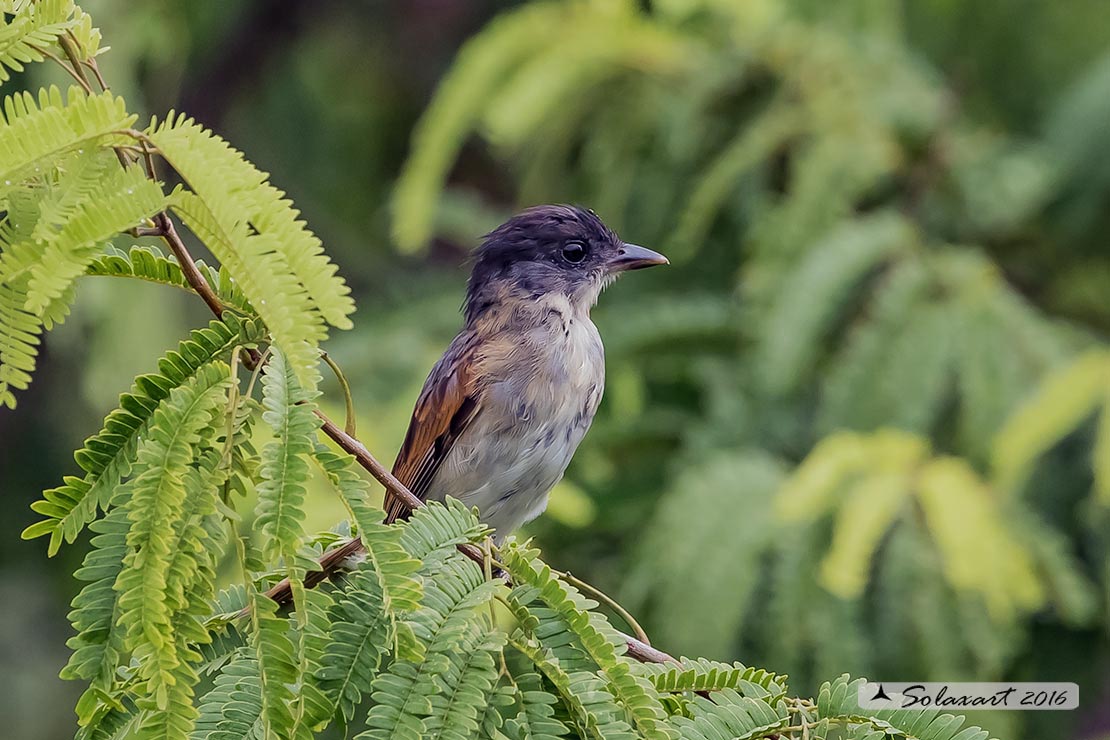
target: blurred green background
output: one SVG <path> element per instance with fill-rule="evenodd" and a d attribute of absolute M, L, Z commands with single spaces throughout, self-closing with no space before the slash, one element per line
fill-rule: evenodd
<path fill-rule="evenodd" d="M 1078 712 L 979 713 L 974 719 L 1004 738 L 1110 738 L 1110 249 L 1110 14 L 1100 0 L 840 0 L 683 0 L 522 3 L 438 0 L 336 2 L 168 0 L 83 2 L 112 48 L 100 64 L 110 84 L 144 115 L 182 109 L 230 140 L 294 198 L 356 292 L 356 327 L 327 344 L 354 384 L 361 439 L 382 458 L 391 461 L 426 373 L 459 326 L 467 252 L 490 227 L 524 204 L 570 201 L 591 206 L 627 239 L 665 251 L 674 266 L 625 279 L 604 295 L 594 314 L 607 347 L 608 385 L 601 412 L 545 516 L 529 527 L 551 563 L 599 585 L 633 610 L 658 645 L 672 653 L 736 659 L 790 675 L 799 694 L 844 671 L 885 680 L 1055 680 L 1081 683 Z M 66 614 L 84 542 L 47 561 L 41 541 L 19 541 L 40 491 L 77 469 L 70 456 L 136 376 L 206 316 L 202 303 L 175 292 L 88 279 L 70 320 L 47 340 L 42 369 L 14 412 L 0 412 L 0 713 L 7 737 L 68 738 L 78 689 L 55 678 L 65 660 Z M 339 504 L 316 494 L 310 526 L 327 529 L 344 515 Z M 336 417 L 343 409 L 335 385 L 326 394 Z"/>

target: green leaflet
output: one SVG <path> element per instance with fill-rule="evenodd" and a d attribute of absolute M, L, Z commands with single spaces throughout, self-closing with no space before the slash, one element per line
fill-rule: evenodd
<path fill-rule="evenodd" d="M 488 632 L 490 628 L 483 608 L 501 586 L 497 581 L 486 581 L 480 569 L 463 555 L 456 554 L 437 561 L 435 570 L 428 573 L 421 607 L 408 620 L 415 635 L 425 646 L 424 655 L 415 660 L 398 660 L 372 682 L 374 704 L 367 719 L 369 729 L 358 738 L 395 738 L 417 740 L 444 728 L 442 715 L 437 714 L 435 697 L 461 690 L 458 722 L 465 723 L 474 716 L 469 710 L 484 704 L 485 682 L 479 681 L 480 686 L 464 687 L 460 685 L 469 658 L 467 652 L 459 649 L 460 642 Z M 492 650 L 489 644 L 481 648 L 475 642 L 470 649 Z M 479 669 L 488 678 L 488 665 Z M 474 691 L 480 694 L 475 702 Z"/>
<path fill-rule="evenodd" d="M 116 694 L 111 696 L 109 701 L 98 704 L 100 711 L 89 724 L 79 727 L 75 735 L 75 740 L 127 740 L 133 737 L 139 722 L 139 713 L 133 702 L 126 695 Z"/>
<path fill-rule="evenodd" d="M 261 740 L 262 689 L 257 660 L 245 649 L 239 649 L 216 678 L 212 689 L 201 698 L 195 728 L 191 736 L 192 740 Z"/>
<path fill-rule="evenodd" d="M 44 325 L 50 327 L 62 321 L 74 296 L 73 283 L 106 240 L 162 208 L 164 200 L 159 185 L 146 179 L 139 169 L 122 170 L 115 162 L 106 170 L 103 151 L 70 157 L 63 163 L 55 175 L 9 198 L 11 206 L 0 229 L 0 405 L 14 406 L 15 399 L 11 389 L 26 389 L 34 369 L 39 335 Z M 89 197 L 95 188 L 97 199 Z"/>
<path fill-rule="evenodd" d="M 368 533 L 390 531 L 400 536 L 399 528 L 388 529 L 382 525 L 385 515 L 381 508 L 372 504 L 369 499 L 369 484 L 362 476 L 354 457 L 346 453 L 334 451 L 322 445 L 316 445 L 313 455 L 316 462 L 322 468 L 350 511 L 355 524 L 365 540 Z"/>
<path fill-rule="evenodd" d="M 115 669 L 120 663 L 124 650 L 122 633 L 114 628 L 118 618 L 118 597 L 113 587 L 124 566 L 124 559 L 128 552 L 126 538 L 130 526 L 126 504 L 130 494 L 125 487 L 115 497 L 113 509 L 103 518 L 93 523 L 89 528 L 95 533 L 91 540 L 92 548 L 75 574 L 77 580 L 89 582 L 73 600 L 69 619 L 77 634 L 66 643 L 74 651 L 60 675 L 65 679 L 82 679 L 91 681 L 92 687 L 106 691 L 111 688 Z M 90 717 L 78 711 L 79 719 L 83 721 Z"/>
<path fill-rule="evenodd" d="M 599 669 L 608 686 L 630 718 L 637 731 L 647 738 L 675 738 L 674 732 L 663 723 L 664 715 L 657 693 L 651 685 L 632 672 L 630 662 L 621 656 L 625 649 L 625 641 L 600 614 L 590 611 L 597 604 L 582 597 L 575 588 L 561 581 L 538 559 L 536 551 L 526 550 L 512 542 L 500 552 L 517 587 L 510 593 L 510 601 L 518 611 L 528 611 L 530 601 L 538 600 L 554 613 L 541 615 L 524 627 L 539 637 L 540 644 L 544 644 L 544 635 L 556 645 L 563 641 L 559 638 L 551 639 L 551 627 L 572 632 L 581 649 Z"/>
<path fill-rule="evenodd" d="M 671 664 L 643 664 L 636 667 L 636 672 L 646 677 L 659 692 L 711 691 L 728 688 L 741 689 L 751 684 L 758 685 L 777 698 L 785 694 L 785 686 L 781 678 L 763 669 L 747 667 L 739 663 L 723 663 L 703 658 L 683 659 L 678 667 Z"/>
<path fill-rule="evenodd" d="M 57 86 L 41 90 L 37 99 L 28 92 L 20 92 L 3 98 L 3 115 L 0 119 L 0 193 L 18 183 L 25 177 L 36 174 L 35 169 L 45 170 L 58 158 L 81 147 L 92 148 L 130 142 L 130 138 L 116 132 L 130 127 L 137 117 L 127 112 L 123 99 L 108 92 L 89 96 L 76 86 L 69 89 L 65 100 Z"/>
<path fill-rule="evenodd" d="M 402 529 L 401 545 L 411 556 L 426 563 L 440 557 L 453 555 L 455 545 L 479 541 L 488 533 L 488 528 L 479 522 L 474 512 L 456 499 L 450 498 L 444 503 L 431 502 L 414 513 Z"/>
<path fill-rule="evenodd" d="M 188 283 L 175 259 L 167 257 L 154 247 L 132 246 L 128 252 L 113 249 L 106 254 L 95 257 L 86 267 L 85 274 L 91 276 L 128 277 L 184 289 L 192 292 L 192 288 Z M 246 315 L 253 315 L 254 311 L 238 286 L 233 282 L 225 269 L 216 270 L 198 259 L 197 264 L 198 269 L 223 303 Z"/>
<path fill-rule="evenodd" d="M 348 502 L 358 521 L 360 535 L 367 549 L 365 558 L 347 576 L 342 590 L 329 612 L 331 627 L 328 644 L 321 657 L 312 681 L 328 695 L 332 710 L 327 713 L 328 718 L 337 708 L 344 721 L 349 722 L 364 694 L 368 693 L 385 656 L 391 653 L 404 660 L 418 660 L 422 654 L 406 618 L 419 607 L 423 591 L 421 581 L 413 575 L 421 566 L 420 561 L 410 557 L 400 545 L 402 527 L 381 525 L 384 514 L 380 509 L 369 507 L 365 500 L 367 484 L 354 470 L 351 457 L 318 448 L 316 456 Z"/>
<path fill-rule="evenodd" d="M 11 19 L 0 16 L 0 83 L 7 82 L 11 77 L 11 72 L 22 72 L 27 64 L 44 61 L 45 57 L 40 50 L 45 47 L 55 47 L 57 38 L 75 26 L 77 22 L 73 17 L 74 7 L 72 0 L 46 0 L 31 5 Z"/>
<path fill-rule="evenodd" d="M 294 708 L 295 696 L 291 688 L 299 681 L 298 661 L 295 647 L 289 636 L 290 621 L 278 615 L 276 604 L 256 591 L 250 598 L 254 624 L 253 652 L 259 667 L 259 677 L 261 686 L 259 719 L 262 729 L 262 737 L 294 738 L 291 733 L 296 723 Z"/>
<path fill-rule="evenodd" d="M 530 661 L 536 668 L 554 687 L 582 737 L 598 740 L 631 740 L 637 736 L 627 721 L 625 713 L 606 688 L 606 682 L 595 673 L 585 670 L 566 670 L 551 649 L 541 647 L 525 641 L 514 640 L 511 644 Z"/>
<path fill-rule="evenodd" d="M 177 548 L 194 546 L 195 533 L 185 532 L 185 515 L 194 498 L 206 495 L 202 476 L 191 474 L 196 445 L 202 441 L 202 433 L 219 422 L 219 412 L 223 410 L 230 385 L 229 368 L 221 363 L 212 363 L 190 383 L 174 390 L 153 415 L 148 438 L 140 444 L 130 485 L 131 496 L 127 506 L 131 526 L 127 534 L 128 554 L 114 588 L 119 594 L 119 625 L 125 632 L 125 643 L 138 661 L 140 673 L 158 709 L 172 709 L 171 702 L 185 703 L 192 710 L 191 693 L 183 697 L 180 690 L 189 688 L 179 670 L 187 667 L 188 655 L 182 653 L 177 631 L 183 626 L 173 617 L 187 601 L 183 594 L 188 575 L 172 571 Z M 173 594 L 174 578 L 178 578 L 182 594 Z"/>
<path fill-rule="evenodd" d="M 673 721 L 680 731 L 682 738 L 690 740 L 709 740 L 723 736 L 741 740 L 763 737 L 789 724 L 789 715 L 783 702 L 769 703 L 762 699 L 752 698 L 730 688 L 713 693 L 711 698 L 696 695 L 689 704 L 690 717 L 676 716 Z"/>
<path fill-rule="evenodd" d="M 319 666 L 312 675 L 312 684 L 322 691 L 328 702 L 327 711 L 312 715 L 313 720 L 328 721 L 336 711 L 345 723 L 350 721 L 364 693 L 368 693 L 391 643 L 389 625 L 379 597 L 375 598 L 371 579 L 355 570 L 345 583 L 344 591 L 331 608 L 329 641 L 319 660 Z"/>
<path fill-rule="evenodd" d="M 106 509 L 113 488 L 130 473 L 140 438 L 149 433 L 151 417 L 174 389 L 186 383 L 214 360 L 228 356 L 234 347 L 252 345 L 263 336 L 263 330 L 256 322 L 225 314 L 224 321 L 212 321 L 207 328 L 193 331 L 188 338 L 158 362 L 159 372 L 137 377 L 131 393 L 121 394 L 119 407 L 105 418 L 104 429 L 86 441 L 84 447 L 75 453 L 75 459 L 85 472 L 83 479 L 67 475 L 62 486 L 44 492 L 43 499 L 32 504 L 32 509 L 47 518 L 28 527 L 22 534 L 25 540 L 50 534 L 49 553 L 55 554 L 63 541 L 73 542 L 82 528 L 94 519 L 98 508 Z"/>
<path fill-rule="evenodd" d="M 293 705 L 295 721 L 293 736 L 313 733 L 327 725 L 335 711 L 335 700 L 310 679 L 323 663 L 325 654 L 331 647 L 333 628 L 331 617 L 334 601 L 332 595 L 321 589 L 306 591 L 303 598 L 303 614 L 295 615 L 299 625 L 297 647 L 299 660 L 298 673 L 300 687 Z"/>
<path fill-rule="evenodd" d="M 314 413 L 316 392 L 302 387 L 284 353 L 273 347 L 263 375 L 263 419 L 268 423 L 276 439 L 263 448 L 261 458 L 257 525 L 266 536 L 266 554 L 270 557 L 282 557 L 291 576 L 303 567 L 298 561 L 303 535 L 305 484 L 310 474 L 309 455 L 313 452 L 315 432 L 322 422 Z"/>
<path fill-rule="evenodd" d="M 506 656 L 506 661 L 511 677 L 511 695 L 516 713 L 506 718 L 503 724 L 507 736 L 513 740 L 548 740 L 565 736 L 569 730 L 563 723 L 554 717 L 554 706 L 558 704 L 559 698 L 546 690 L 541 677 L 531 664 L 520 665 L 523 661 L 510 659 L 523 657 L 518 651 Z"/>
<path fill-rule="evenodd" d="M 145 177 L 139 167 L 125 169 L 116 167 L 103 174 L 97 173 L 89 184 L 95 183 L 98 192 L 95 200 L 84 198 L 78 193 L 81 205 L 72 205 L 62 202 L 73 194 L 63 193 L 56 202 L 43 205 L 55 207 L 53 214 L 44 211 L 36 227 L 45 231 L 38 239 L 42 247 L 35 262 L 30 268 L 27 309 L 33 312 L 41 312 L 53 301 L 59 298 L 71 282 L 83 273 L 101 243 L 163 209 L 165 200 L 159 185 Z M 68 186 L 79 189 L 86 184 L 78 181 Z M 80 171 L 72 177 L 79 179 L 86 172 Z"/>
<path fill-rule="evenodd" d="M 435 676 L 439 691 L 428 698 L 434 712 L 425 721 L 426 737 L 438 740 L 463 740 L 475 736 L 480 728 L 488 705 L 498 683 L 500 668 L 498 661 L 507 636 L 502 632 L 491 631 L 486 624 L 471 622 L 468 633 L 456 644 L 456 651 L 462 654 L 462 660 L 449 660 L 445 671 Z"/>
<path fill-rule="evenodd" d="M 184 116 L 171 116 L 161 124 L 153 123 L 148 135 L 189 186 L 189 190 L 178 189 L 171 197 L 172 207 L 229 271 L 281 346 L 301 383 L 313 390 L 318 379 L 316 347 L 327 336 L 326 323 L 339 328 L 350 328 L 349 314 L 355 309 L 348 286 L 336 274 L 337 268 L 323 253 L 319 240 L 308 231 L 283 193 L 268 184 L 267 177 L 221 139 Z"/>
<path fill-rule="evenodd" d="M 42 330 L 42 320 L 26 309 L 27 295 L 25 280 L 17 284 L 0 284 L 0 406 L 15 407 L 16 399 L 13 390 L 25 390 L 29 385 L 36 364 L 37 348 L 40 343 L 39 335 Z"/>

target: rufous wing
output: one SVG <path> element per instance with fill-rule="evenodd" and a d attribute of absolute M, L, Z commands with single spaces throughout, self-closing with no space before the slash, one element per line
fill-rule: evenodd
<path fill-rule="evenodd" d="M 419 499 L 426 500 L 432 480 L 459 437 L 481 411 L 480 389 L 475 369 L 480 343 L 475 334 L 464 332 L 455 338 L 445 354 L 433 368 L 416 403 L 407 433 L 392 470 L 394 476 Z M 398 500 L 387 493 L 385 501 L 387 523 L 407 518 L 407 508 Z"/>

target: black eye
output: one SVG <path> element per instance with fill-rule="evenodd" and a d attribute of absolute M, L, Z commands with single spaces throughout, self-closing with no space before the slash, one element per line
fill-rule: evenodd
<path fill-rule="evenodd" d="M 563 258 L 568 262 L 572 264 L 579 264 L 585 259 L 587 252 L 586 246 L 579 242 L 569 242 L 563 246 L 562 253 Z"/>

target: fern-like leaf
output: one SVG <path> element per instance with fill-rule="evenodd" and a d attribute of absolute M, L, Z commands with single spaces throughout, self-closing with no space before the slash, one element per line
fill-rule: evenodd
<path fill-rule="evenodd" d="M 295 698 L 293 688 L 300 680 L 296 651 L 289 635 L 290 621 L 276 614 L 277 605 L 263 594 L 257 592 L 252 595 L 251 606 L 255 623 L 254 646 L 255 658 L 258 662 L 261 691 L 260 721 L 263 729 L 262 736 L 268 738 L 272 737 L 293 738 L 291 734 L 296 721 L 293 709 Z"/>
<path fill-rule="evenodd" d="M 359 738 L 394 738 L 418 740 L 442 726 L 442 716 L 437 714 L 435 696 L 458 689 L 468 655 L 459 648 L 460 640 L 479 631 L 488 632 L 490 627 L 481 609 L 501 586 L 497 581 L 485 581 L 481 570 L 472 562 L 458 554 L 441 561 L 426 581 L 422 607 L 408 620 L 414 632 L 426 648 L 421 659 L 396 661 L 372 682 L 374 705 L 367 719 L 368 730 Z"/>
<path fill-rule="evenodd" d="M 114 589 L 119 593 L 119 627 L 125 631 L 125 643 L 139 662 L 141 678 L 147 682 L 147 690 L 159 710 L 173 710 L 172 702 L 182 702 L 192 709 L 191 695 L 181 696 L 180 667 L 187 662 L 177 633 L 184 626 L 173 617 L 188 601 L 184 584 L 188 576 L 174 570 L 175 548 L 182 545 L 182 539 L 197 540 L 183 531 L 188 523 L 183 520 L 190 498 L 207 495 L 197 487 L 205 483 L 190 465 L 195 455 L 194 450 L 206 429 L 215 429 L 230 385 L 230 369 L 221 363 L 212 363 L 190 383 L 174 390 L 153 415 L 149 436 L 141 445 L 137 453 L 128 511 L 131 526 L 126 537 L 129 551 Z"/>
<path fill-rule="evenodd" d="M 193 291 L 175 259 L 166 256 L 153 247 L 132 246 L 129 251 L 110 250 L 106 254 L 95 256 L 86 268 L 85 274 L 91 276 L 121 277 L 132 278 L 183 289 Z M 205 264 L 203 260 L 198 260 L 196 265 L 223 304 L 236 309 L 247 316 L 255 313 L 244 295 L 225 269 L 217 270 Z"/>
<path fill-rule="evenodd" d="M 533 633 L 553 635 L 560 627 L 573 634 L 582 649 L 599 668 L 610 690 L 617 698 L 637 729 L 644 737 L 660 739 L 673 738 L 675 733 L 663 723 L 664 715 L 657 694 L 652 686 L 632 671 L 631 663 L 622 658 L 627 643 L 608 623 L 602 615 L 591 611 L 597 604 L 584 598 L 573 587 L 559 579 L 537 558 L 537 553 L 511 544 L 501 551 L 505 564 L 518 587 L 512 591 L 511 599 L 515 606 L 529 608 L 523 594 L 533 594 L 552 614 L 537 624 L 528 626 Z M 549 636 L 551 643 L 558 641 Z"/>
<path fill-rule="evenodd" d="M 148 179 L 138 167 L 123 169 L 117 167 L 96 178 L 97 195 L 95 199 L 87 198 L 78 193 L 79 205 L 72 205 L 72 213 L 43 213 L 36 227 L 44 232 L 40 239 L 41 248 L 35 263 L 30 266 L 27 309 L 38 314 L 60 297 L 72 281 L 82 274 L 101 243 L 163 209 L 164 199 L 160 186 Z M 60 204 L 55 208 L 70 209 L 70 204 Z M 45 218 L 65 219 L 48 223 Z M 72 186 L 81 189 L 79 183 Z"/>
<path fill-rule="evenodd" d="M 123 99 L 108 92 L 90 96 L 77 87 L 71 87 L 65 100 L 57 86 L 41 90 L 37 101 L 30 93 L 24 92 L 5 97 L 3 104 L 3 115 L 0 119 L 0 190 L 10 187 L 38 169 L 44 170 L 63 156 L 82 147 L 89 149 L 130 142 L 130 138 L 117 132 L 131 127 L 136 117 L 127 112 Z"/>
<path fill-rule="evenodd" d="M 27 296 L 25 281 L 17 283 L 0 284 L 0 406 L 16 407 L 15 390 L 24 390 L 29 386 L 35 366 L 42 325 L 40 318 L 26 310 Z"/>
<path fill-rule="evenodd" d="M 43 48 L 56 47 L 58 38 L 76 25 L 76 20 L 72 17 L 74 9 L 72 0 L 46 0 L 36 3 L 27 3 L 13 18 L 9 19 L 0 14 L 0 83 L 8 82 L 12 72 L 22 72 L 27 64 L 44 61 L 45 57 L 42 52 Z"/>
<path fill-rule="evenodd" d="M 731 689 L 724 689 L 707 698 L 698 695 L 688 704 L 689 717 L 677 716 L 672 719 L 685 740 L 711 740 L 722 736 L 740 740 L 763 737 L 789 724 L 789 713 L 783 702 L 769 703 L 761 698 L 753 698 Z"/>
<path fill-rule="evenodd" d="M 435 677 L 439 691 L 428 698 L 433 711 L 425 720 L 425 737 L 437 740 L 466 740 L 477 735 L 486 709 L 497 684 L 500 667 L 498 661 L 507 636 L 502 632 L 491 631 L 489 625 L 472 621 L 466 634 L 458 641 L 455 649 L 459 657 L 451 656 L 446 665 L 446 669 Z"/>
<path fill-rule="evenodd" d="M 83 448 L 75 453 L 75 459 L 85 472 L 84 478 L 66 476 L 63 486 L 45 491 L 44 498 L 30 508 L 47 518 L 28 527 L 21 535 L 26 539 L 50 534 L 49 553 L 55 554 L 63 541 L 73 542 L 82 528 L 94 519 L 98 508 L 106 508 L 113 489 L 130 472 L 139 441 L 149 435 L 151 417 L 174 389 L 188 382 L 215 360 L 227 357 L 236 346 L 251 346 L 264 336 L 264 330 L 254 321 L 237 319 L 233 314 L 225 314 L 223 321 L 212 321 L 207 328 L 197 330 L 159 361 L 158 372 L 138 377 L 130 393 L 121 394 L 120 407 L 108 415 L 100 432 L 87 440 Z"/>
<path fill-rule="evenodd" d="M 554 708 L 559 702 L 559 698 L 547 690 L 541 677 L 531 665 L 521 666 L 515 665 L 523 661 L 509 659 L 522 657 L 519 652 L 515 652 L 505 656 L 511 679 L 511 694 L 516 712 L 505 720 L 503 724 L 507 736 L 512 740 L 551 740 L 565 736 L 569 731 L 565 724 L 554 717 Z"/>
<path fill-rule="evenodd" d="M 294 569 L 302 545 L 304 512 L 303 504 L 306 493 L 305 483 L 310 475 L 309 456 L 314 451 L 314 433 L 321 423 L 314 413 L 313 398 L 318 394 L 302 387 L 283 352 L 275 346 L 263 376 L 263 418 L 270 426 L 276 439 L 262 449 L 261 480 L 258 486 L 259 501 L 257 525 L 267 537 L 268 555 L 284 558 L 287 568 Z"/>
<path fill-rule="evenodd" d="M 481 540 L 490 530 L 478 520 L 474 512 L 456 499 L 450 498 L 444 503 L 431 502 L 414 513 L 402 530 L 401 545 L 411 556 L 425 563 L 455 552 L 455 545 Z"/>
<path fill-rule="evenodd" d="M 647 678 L 659 692 L 704 692 L 729 688 L 743 691 L 753 684 L 761 687 L 774 697 L 781 698 L 785 692 L 785 686 L 779 677 L 763 669 L 747 667 L 740 663 L 723 663 L 703 658 L 694 659 L 682 658 L 678 666 L 668 663 L 659 664 L 647 663 L 636 667 L 637 672 Z"/>
<path fill-rule="evenodd" d="M 527 658 L 555 689 L 582 737 L 597 740 L 631 740 L 638 736 L 627 721 L 625 712 L 616 702 L 613 696 L 606 688 L 606 682 L 595 673 L 587 670 L 567 670 L 552 650 L 530 641 L 512 641 L 513 647 Z"/>
<path fill-rule="evenodd" d="M 239 650 L 215 680 L 213 688 L 199 700 L 198 716 L 191 740 L 262 740 L 261 714 L 262 710 L 261 685 L 257 660 L 245 650 Z"/>
<path fill-rule="evenodd" d="M 348 286 L 336 274 L 336 267 L 324 256 L 319 240 L 308 231 L 283 193 L 267 183 L 267 175 L 257 170 L 221 139 L 184 116 L 152 126 L 150 136 L 165 157 L 182 176 L 191 190 L 177 190 L 171 200 L 174 209 L 228 269 L 271 331 L 304 386 L 314 388 L 318 379 L 316 347 L 326 336 L 325 322 L 339 328 L 350 328 L 349 314 L 355 309 Z"/>
<path fill-rule="evenodd" d="M 320 660 L 321 667 L 313 677 L 314 683 L 324 690 L 345 721 L 349 722 L 364 693 L 368 693 L 384 656 L 391 652 L 400 660 L 418 660 L 421 654 L 410 625 L 404 620 L 419 607 L 422 591 L 421 581 L 413 575 L 421 566 L 420 561 L 410 557 L 400 545 L 402 527 L 382 525 L 383 513 L 365 502 L 366 483 L 353 469 L 352 457 L 318 449 L 317 458 L 339 487 L 355 514 L 366 551 L 365 557 L 348 575 L 341 595 L 332 607 L 329 615 L 332 626 L 330 641 Z"/>

